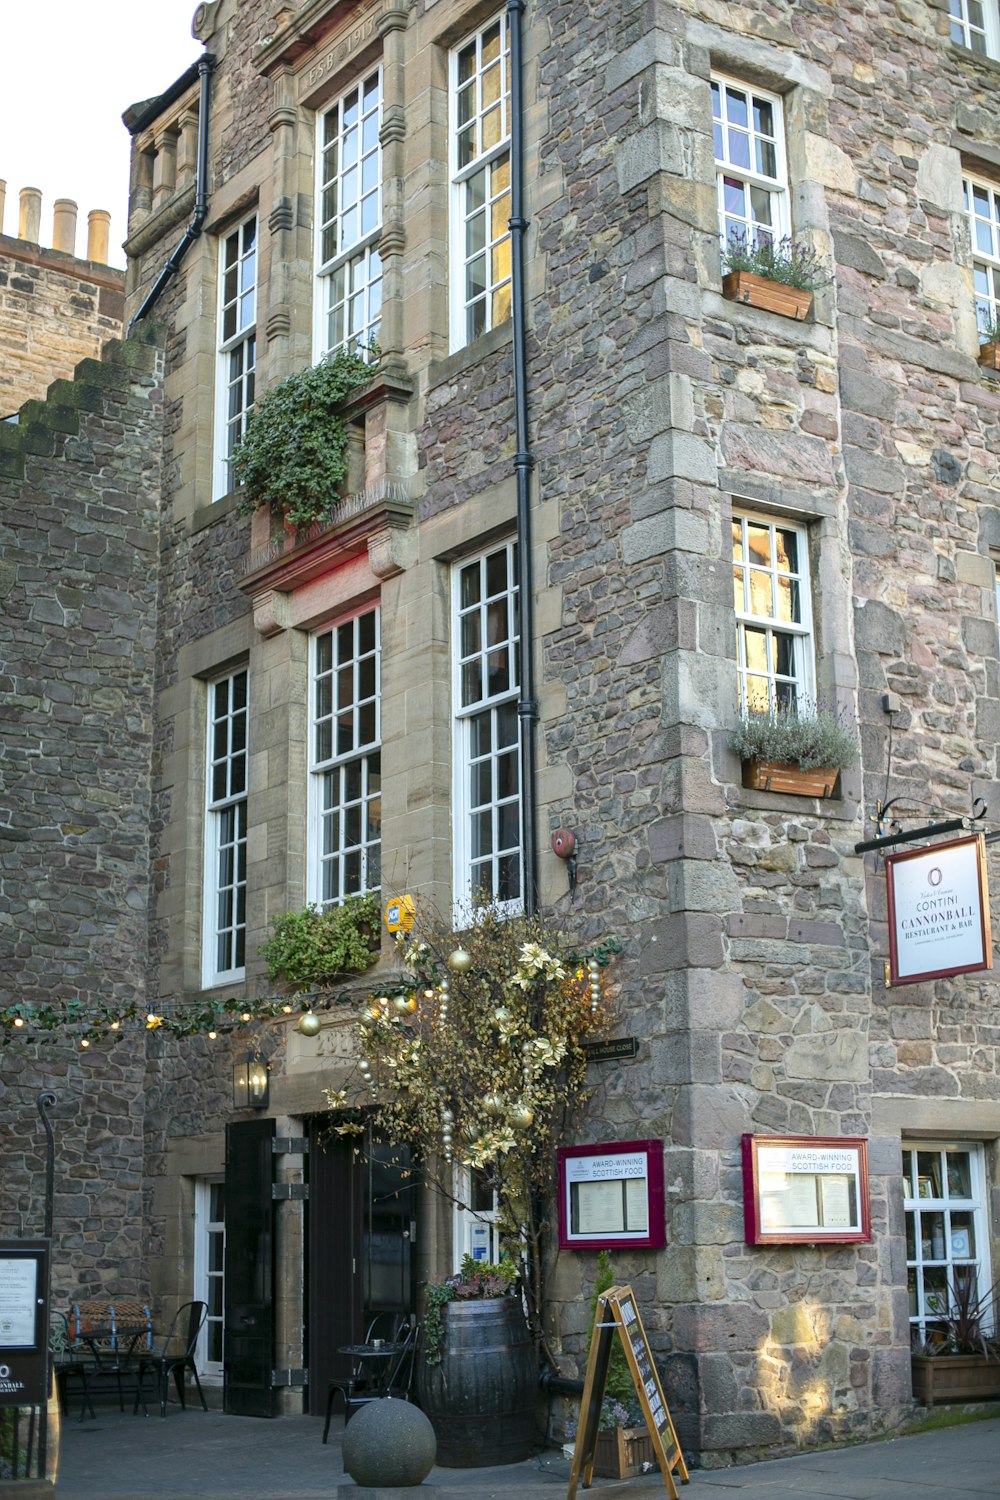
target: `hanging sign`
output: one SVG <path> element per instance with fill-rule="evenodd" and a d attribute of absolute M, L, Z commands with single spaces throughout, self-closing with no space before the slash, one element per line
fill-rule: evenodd
<path fill-rule="evenodd" d="M 978 833 L 929 847 L 886 856 L 886 877 L 889 925 L 889 985 L 901 985 L 993 968 L 984 834 Z"/>
<path fill-rule="evenodd" d="M 580 1479 L 585 1489 L 591 1486 L 599 1427 L 613 1341 L 620 1336 L 641 1410 L 670 1500 L 678 1500 L 678 1490 L 672 1473 L 676 1470 L 684 1484 L 689 1477 L 632 1289 L 628 1286 L 610 1287 L 598 1296 L 568 1490 L 566 1500 L 574 1500 Z"/>
<path fill-rule="evenodd" d="M 844 1243 L 868 1243 L 871 1238 L 867 1145 L 865 1138 L 786 1136 L 757 1136 L 746 1134 L 742 1137 L 745 1235 L 747 1244 Z"/>
<path fill-rule="evenodd" d="M 666 1244 L 665 1226 L 662 1141 L 654 1139 L 558 1148 L 557 1154 L 559 1190 L 559 1244 L 561 1249 L 660 1249 Z"/>

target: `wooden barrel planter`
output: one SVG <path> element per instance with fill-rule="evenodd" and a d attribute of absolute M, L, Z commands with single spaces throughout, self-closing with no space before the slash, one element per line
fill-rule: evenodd
<path fill-rule="evenodd" d="M 437 1438 L 437 1463 L 443 1467 L 470 1468 L 501 1465 L 523 1461 L 536 1449 L 535 1409 L 538 1387 L 536 1357 L 521 1305 L 514 1297 L 449 1302 L 442 1308 L 443 1328 L 440 1363 L 428 1366 L 422 1359 L 418 1368 L 418 1395 L 421 1406 L 431 1421 Z"/>

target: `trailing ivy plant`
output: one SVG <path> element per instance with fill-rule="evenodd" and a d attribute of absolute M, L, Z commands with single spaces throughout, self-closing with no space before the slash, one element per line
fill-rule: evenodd
<path fill-rule="evenodd" d="M 378 352 L 374 345 L 363 351 L 340 350 L 316 365 L 292 374 L 270 391 L 254 406 L 243 438 L 233 458 L 233 475 L 244 492 L 238 509 L 250 514 L 266 504 L 279 511 L 298 529 L 332 516 L 348 466 L 348 427 L 341 408 L 351 391 L 373 378 Z"/>
<path fill-rule="evenodd" d="M 365 972 L 378 958 L 380 907 L 376 895 L 347 896 L 342 904 L 324 909 L 309 904 L 303 911 L 283 913 L 272 922 L 272 935 L 258 950 L 267 961 L 269 980 L 282 979 L 291 985 L 310 989 L 327 987 L 348 972 Z"/>

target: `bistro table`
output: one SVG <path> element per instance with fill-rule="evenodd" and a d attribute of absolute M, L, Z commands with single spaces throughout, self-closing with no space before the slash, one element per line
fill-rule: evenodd
<path fill-rule="evenodd" d="M 149 1416 L 139 1379 L 138 1353 L 141 1344 L 149 1339 L 151 1331 L 148 1323 L 130 1324 L 117 1323 L 108 1327 L 90 1326 L 81 1330 L 74 1348 L 78 1351 L 83 1345 L 89 1351 L 92 1362 L 84 1372 L 84 1396 L 79 1420 L 83 1420 L 85 1410 L 89 1406 L 93 1417 L 92 1395 L 95 1381 L 103 1377 L 114 1377 L 121 1411 L 125 1410 L 123 1381 L 133 1381 L 144 1415 Z"/>
<path fill-rule="evenodd" d="M 392 1359 L 403 1351 L 405 1344 L 386 1340 L 374 1340 L 370 1342 L 339 1346 L 338 1353 L 352 1356 L 360 1364 L 355 1376 L 360 1376 L 364 1368 L 364 1362 L 372 1361 L 370 1383 L 379 1396 L 383 1397 Z"/>

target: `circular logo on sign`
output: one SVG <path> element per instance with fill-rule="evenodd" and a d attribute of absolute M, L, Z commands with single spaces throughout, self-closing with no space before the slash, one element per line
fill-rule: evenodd
<path fill-rule="evenodd" d="M 0 1380 L 4 1380 L 8 1379 L 11 1373 L 10 1367 L 6 1365 L 0 1365 Z"/>
<path fill-rule="evenodd" d="M 941 869 L 938 867 L 932 867 L 928 872 L 927 880 L 930 885 L 934 887 L 939 886 L 943 878 Z"/>

